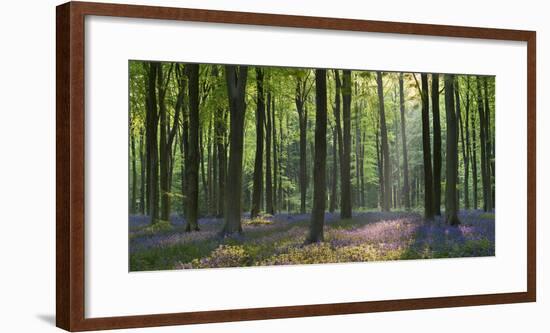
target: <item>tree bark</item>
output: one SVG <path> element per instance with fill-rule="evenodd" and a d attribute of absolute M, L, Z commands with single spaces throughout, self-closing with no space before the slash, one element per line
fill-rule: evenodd
<path fill-rule="evenodd" d="M 476 126 L 475 117 L 476 113 L 472 110 L 470 119 L 471 123 L 472 137 L 472 172 L 473 180 L 472 178 L 473 192 L 473 205 L 474 209 L 478 209 L 478 179 L 477 156 L 476 132 Z"/>
<path fill-rule="evenodd" d="M 198 218 L 198 206 L 199 184 L 199 121 L 199 64 L 188 64 L 186 67 L 188 78 L 189 124 L 188 159 L 186 164 L 187 182 L 186 187 L 187 193 L 187 210 L 186 214 L 187 219 L 186 232 L 199 231 Z"/>
<path fill-rule="evenodd" d="M 295 102 L 298 114 L 299 122 L 299 133 L 300 139 L 299 143 L 300 155 L 299 177 L 300 199 L 300 213 L 304 214 L 306 210 L 307 180 L 307 110 L 305 107 L 305 102 L 307 95 L 306 88 L 307 78 L 297 80 L 296 85 L 296 91 Z"/>
<path fill-rule="evenodd" d="M 383 169 L 384 181 L 383 185 L 384 189 L 384 197 L 382 208 L 383 211 L 391 211 L 392 194 L 391 167 L 387 131 L 384 103 L 382 72 L 377 71 L 377 84 L 379 108 L 381 145 L 381 151 L 383 163 Z"/>
<path fill-rule="evenodd" d="M 131 131 L 130 135 L 131 151 L 131 164 L 132 162 L 131 169 L 131 190 L 130 205 L 129 210 L 130 214 L 135 214 L 137 211 L 137 168 L 136 170 L 137 165 L 136 161 L 137 159 L 135 145 L 135 137 Z"/>
<path fill-rule="evenodd" d="M 351 84 L 351 71 L 347 70 L 343 70 L 343 83 L 341 92 L 342 94 L 343 116 L 343 158 L 340 165 L 341 171 L 343 175 L 341 181 L 341 219 L 347 219 L 352 217 L 351 179 L 351 174 L 350 170 L 351 164 L 351 101 L 352 95 Z"/>
<path fill-rule="evenodd" d="M 151 223 L 156 223 L 159 217 L 158 210 L 159 195 L 158 194 L 158 138 L 158 115 L 156 85 L 156 80 L 160 64 L 155 62 L 149 62 L 145 64 L 147 75 L 147 81 L 146 88 L 147 92 L 146 101 L 147 110 L 146 115 L 146 158 L 147 166 L 146 170 L 147 184 L 146 192 L 148 205 L 147 213 L 151 218 Z"/>
<path fill-rule="evenodd" d="M 326 74 L 326 70 L 315 69 L 316 91 L 316 114 L 315 137 L 315 147 L 313 176 L 314 188 L 312 216 L 309 235 L 306 243 L 311 243 L 323 241 L 324 237 L 323 231 L 324 221 L 326 182 L 326 138 L 327 116 Z"/>
<path fill-rule="evenodd" d="M 488 189 L 488 174 L 486 150 L 487 147 L 486 142 L 486 122 L 481 85 L 481 77 L 478 76 L 476 81 L 477 85 L 477 99 L 478 105 L 479 127 L 480 131 L 479 136 L 480 140 L 481 162 L 481 173 L 483 193 L 483 210 L 488 211 L 490 203 L 490 193 Z"/>
<path fill-rule="evenodd" d="M 333 165 L 332 163 L 331 190 L 329 209 L 329 212 L 334 212 L 337 206 L 337 194 L 338 172 L 338 164 L 337 141 L 337 136 L 336 125 L 333 130 L 332 155 L 333 155 L 332 159 Z"/>
<path fill-rule="evenodd" d="M 220 109 L 217 114 L 218 114 L 218 118 L 216 121 L 216 141 L 218 164 L 218 184 L 217 217 L 223 217 L 224 213 L 225 188 L 225 184 L 227 169 L 227 165 L 226 158 L 227 160 L 226 141 L 227 111 L 224 109 Z"/>
<path fill-rule="evenodd" d="M 491 153 L 492 152 L 491 145 L 491 127 L 490 123 L 491 119 L 490 115 L 489 92 L 488 86 L 487 77 L 484 77 L 483 83 L 484 83 L 485 123 L 486 149 L 486 155 L 487 181 L 487 211 L 491 211 L 494 207 L 493 200 L 492 177 L 494 166 L 493 168 Z"/>
<path fill-rule="evenodd" d="M 146 164 L 144 135 L 144 131 L 142 129 L 140 132 L 140 139 L 139 143 L 140 149 L 140 204 L 139 209 L 141 215 L 145 215 L 146 199 L 145 195 L 146 181 Z"/>
<path fill-rule="evenodd" d="M 402 148 L 403 154 L 403 177 L 404 181 L 403 186 L 403 203 L 408 211 L 411 207 L 410 198 L 408 161 L 407 141 L 406 136 L 406 130 L 405 107 L 404 89 L 403 78 L 403 73 L 400 73 L 399 80 L 400 109 L 401 127 Z"/>
<path fill-rule="evenodd" d="M 258 216 L 261 210 L 261 205 L 263 185 L 262 179 L 263 177 L 263 155 L 264 131 L 265 106 L 263 85 L 264 77 L 263 69 L 257 67 L 255 70 L 256 72 L 256 81 L 257 91 L 256 102 L 257 106 L 256 111 L 256 147 L 254 168 L 253 181 L 252 206 L 251 209 L 251 218 L 254 218 Z"/>
<path fill-rule="evenodd" d="M 343 191 L 342 187 L 343 181 L 345 177 L 345 172 L 342 167 L 344 160 L 343 135 L 342 131 L 341 118 L 340 109 L 341 111 L 341 83 L 339 75 L 339 70 L 334 70 L 335 80 L 335 97 L 334 114 L 335 120 L 336 140 L 338 151 L 338 163 L 340 171 L 340 189 L 341 193 L 340 198 L 340 208 L 342 207 Z M 342 219 L 342 208 L 341 210 L 340 215 Z"/>
<path fill-rule="evenodd" d="M 453 226 L 460 224 L 458 216 L 457 180 L 458 176 L 458 140 L 457 119 L 455 110 L 454 91 L 454 75 L 446 74 L 444 79 L 445 95 L 446 125 L 447 125 L 446 134 L 446 189 L 445 212 L 447 223 Z"/>
<path fill-rule="evenodd" d="M 422 96 L 422 132 L 423 152 L 424 174 L 424 214 L 426 219 L 433 219 L 434 215 L 434 201 L 433 194 L 434 192 L 431 159 L 429 114 L 429 97 L 428 79 L 427 74 L 421 74 L 422 88 L 421 92 Z"/>
<path fill-rule="evenodd" d="M 432 99 L 432 105 L 433 137 L 433 174 L 434 182 L 433 180 L 434 192 L 434 211 L 435 215 L 441 215 L 441 169 L 442 165 L 441 148 L 441 128 L 440 121 L 439 98 L 439 74 L 432 74 L 432 89 L 431 93 Z"/>
<path fill-rule="evenodd" d="M 470 156 L 471 152 L 470 143 L 469 117 L 470 109 L 470 78 L 468 75 L 466 78 L 466 98 L 465 115 L 464 119 L 462 123 L 464 127 L 465 137 L 465 148 L 463 145 L 463 150 L 466 150 L 463 152 L 464 168 L 464 194 L 465 208 L 468 209 L 470 208 L 469 178 L 470 165 Z M 457 90 L 460 88 L 457 86 Z"/>
<path fill-rule="evenodd" d="M 247 66 L 243 66 L 225 65 L 225 72 L 227 84 L 230 115 L 229 154 L 228 173 L 225 196 L 225 223 L 221 234 L 225 235 L 242 232 L 241 220 L 242 166 L 243 151 L 244 125 L 246 107 L 245 102 L 245 94 L 248 70 Z"/>
<path fill-rule="evenodd" d="M 273 201 L 273 192 L 271 160 L 272 137 L 272 133 L 271 96 L 270 90 L 267 94 L 266 125 L 266 134 L 265 138 L 266 148 L 266 168 L 265 175 L 266 183 L 265 188 L 266 196 L 266 212 L 272 215 L 274 214 Z"/>
<path fill-rule="evenodd" d="M 273 199 L 273 213 L 277 212 L 279 208 L 278 194 L 279 176 L 278 172 L 280 171 L 278 167 L 279 161 L 278 162 L 279 157 L 277 153 L 278 151 L 276 124 L 275 107 L 275 95 L 271 95 L 271 101 L 272 135 L 273 157 L 273 189 L 272 193 Z"/>

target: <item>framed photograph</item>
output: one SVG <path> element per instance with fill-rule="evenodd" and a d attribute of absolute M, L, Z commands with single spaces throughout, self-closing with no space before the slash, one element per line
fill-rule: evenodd
<path fill-rule="evenodd" d="M 70 2 L 57 7 L 57 319 L 57 326 L 72 331 L 205 323 L 527 302 L 536 301 L 536 135 L 535 131 L 536 32 L 526 31 L 128 5 Z"/>

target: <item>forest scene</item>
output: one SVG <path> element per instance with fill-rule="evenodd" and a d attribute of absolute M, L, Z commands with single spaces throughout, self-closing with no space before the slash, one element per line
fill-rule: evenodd
<path fill-rule="evenodd" d="M 142 61 L 130 60 L 129 66 L 129 142 L 128 146 L 129 271 L 139 271 L 279 265 L 342 263 L 393 260 L 495 256 L 495 76 L 255 66 Z"/>

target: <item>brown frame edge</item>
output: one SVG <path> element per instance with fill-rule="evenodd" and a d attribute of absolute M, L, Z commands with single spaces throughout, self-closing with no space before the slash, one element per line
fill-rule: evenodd
<path fill-rule="evenodd" d="M 56 11 L 56 326 L 69 331 L 78 331 L 143 327 L 300 317 L 391 311 L 528 302 L 536 302 L 536 31 L 527 31 L 421 24 L 313 17 L 146 6 L 80 2 L 70 2 L 57 6 Z M 362 302 L 307 305 L 163 314 L 85 319 L 84 312 L 84 130 L 84 21 L 85 15 L 90 15 L 255 25 L 374 32 L 432 36 L 521 41 L 527 42 L 527 123 L 528 131 L 527 144 L 527 292 Z"/>

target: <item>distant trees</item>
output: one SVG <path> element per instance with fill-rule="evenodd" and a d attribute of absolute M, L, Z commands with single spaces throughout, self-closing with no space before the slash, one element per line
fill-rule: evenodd
<path fill-rule="evenodd" d="M 317 242 L 323 239 L 324 211 L 339 212 L 341 218 L 351 218 L 356 210 L 379 208 L 383 211 L 423 208 L 425 217 L 431 220 L 437 213 L 443 199 L 445 220 L 452 225 L 459 224 L 460 208 L 482 208 L 488 211 L 494 209 L 495 154 L 494 133 L 494 78 L 483 76 L 368 72 L 346 70 L 296 69 L 238 66 L 234 65 L 209 65 L 130 61 L 129 178 L 128 213 L 148 215 L 153 224 L 170 220 L 171 215 L 178 214 L 185 218 L 185 231 L 199 231 L 199 218 L 205 216 L 224 217 L 223 235 L 242 232 L 243 211 L 249 211 L 251 218 L 266 214 L 312 212 L 307 242 Z M 254 84 L 247 84 L 249 74 L 254 78 Z M 441 93 L 445 100 L 440 104 Z"/>

